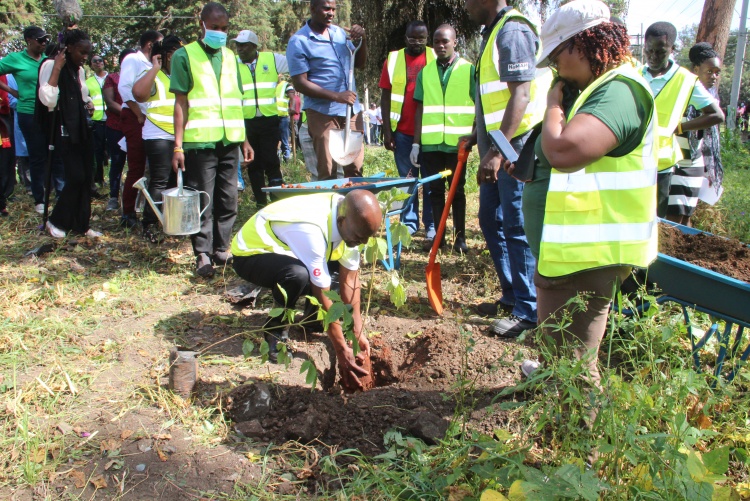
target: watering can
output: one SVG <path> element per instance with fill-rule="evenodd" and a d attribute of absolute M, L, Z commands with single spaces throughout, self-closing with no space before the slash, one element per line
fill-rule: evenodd
<path fill-rule="evenodd" d="M 155 202 L 150 196 L 147 190 L 147 179 L 144 177 L 138 180 L 133 186 L 142 192 L 162 225 L 164 232 L 169 235 L 190 235 L 200 232 L 200 218 L 210 204 L 210 196 L 206 192 L 183 187 L 182 169 L 177 171 L 177 187 L 166 190 L 162 193 L 162 202 Z M 209 200 L 201 211 L 200 207 L 200 194 L 205 194 Z M 163 212 L 157 208 L 157 204 L 162 204 Z"/>

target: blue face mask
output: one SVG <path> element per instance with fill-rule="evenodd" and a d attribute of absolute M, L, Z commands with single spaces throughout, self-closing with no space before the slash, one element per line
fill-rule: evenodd
<path fill-rule="evenodd" d="M 219 49 L 226 46 L 227 38 L 227 34 L 221 31 L 213 30 L 207 30 L 204 22 L 203 24 L 205 31 L 205 35 L 203 39 L 204 43 L 209 47 L 215 49 Z"/>

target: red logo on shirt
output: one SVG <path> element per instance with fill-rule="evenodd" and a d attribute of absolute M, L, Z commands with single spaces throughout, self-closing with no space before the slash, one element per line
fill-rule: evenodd
<path fill-rule="evenodd" d="M 317 277 L 321 276 L 322 272 L 321 269 L 317 268 L 313 270 L 313 275 Z"/>

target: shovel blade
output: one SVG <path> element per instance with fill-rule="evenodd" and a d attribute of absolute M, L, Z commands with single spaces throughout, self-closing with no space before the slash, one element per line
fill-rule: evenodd
<path fill-rule="evenodd" d="M 431 262 L 426 268 L 426 278 L 427 294 L 430 305 L 435 312 L 439 315 L 443 313 L 441 278 L 440 264 L 436 262 Z"/>
<path fill-rule="evenodd" d="M 329 152 L 334 162 L 342 166 L 350 165 L 355 161 L 362 149 L 364 136 L 362 132 L 352 130 L 349 134 L 349 142 L 346 146 L 346 130 L 335 129 L 329 132 Z"/>

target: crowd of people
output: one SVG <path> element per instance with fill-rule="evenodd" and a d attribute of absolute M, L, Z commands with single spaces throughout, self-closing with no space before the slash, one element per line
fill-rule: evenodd
<path fill-rule="evenodd" d="M 95 237 L 101 234 L 90 228 L 90 205 L 109 155 L 110 198 L 107 210 L 121 209 L 122 226 L 141 229 L 148 241 L 159 242 L 155 215 L 148 207 L 137 220 L 133 184 L 148 170 L 150 195 L 157 202 L 182 169 L 187 186 L 209 193 L 211 201 L 192 240 L 198 276 L 213 276 L 215 265 L 231 262 L 240 277 L 272 289 L 278 305 L 291 307 L 300 296 L 312 293 L 327 310 L 333 269 L 339 269 L 343 300 L 352 305 L 357 339 L 364 353 L 369 350 L 359 314 L 359 246 L 379 230 L 381 216 L 377 201 L 369 192 L 309 195 L 269 204 L 262 188 L 283 184 L 282 160 L 290 157 L 288 132 L 298 133 L 307 168 L 315 181 L 362 175 L 363 148 L 347 166 L 334 162 L 328 145 L 332 131 L 348 128 L 363 132 L 368 121 L 371 142 L 391 150 L 400 176 L 425 177 L 446 170 L 455 172 L 459 149 L 478 146 L 479 224 L 499 281 L 499 299 L 476 306 L 481 315 L 493 318 L 490 333 L 510 339 L 539 324 L 553 353 L 585 359 L 593 387 L 599 383 L 596 359 L 613 293 L 634 268 L 645 268 L 656 258 L 658 217 L 688 224 L 702 188 L 720 190 L 722 175 L 717 126 L 725 119 L 714 93 L 722 62 L 710 45 L 702 41 L 690 49 L 691 68 L 683 68 L 674 61 L 676 28 L 668 22 L 653 23 L 645 32 L 645 65 L 633 59 L 626 29 L 600 0 L 574 0 L 558 8 L 540 29 L 504 0 L 466 0 L 467 15 L 483 29 L 479 58 L 471 63 L 457 52 L 457 31 L 447 23 L 431 29 L 419 19 L 407 24 L 403 48 L 388 53 L 380 75 L 381 102 L 364 111 L 349 67 L 364 68 L 368 57 L 366 30 L 361 26 L 335 26 L 336 0 L 310 0 L 310 19 L 290 38 L 285 54 L 261 51 L 258 36 L 251 30 L 240 31 L 234 39 L 236 54 L 227 47 L 229 16 L 222 4 L 207 3 L 200 14 L 200 39 L 188 43 L 177 36 L 146 30 L 136 51 L 122 51 L 118 73 L 108 73 L 82 30 L 70 30 L 56 49 L 42 29 L 30 26 L 23 33 L 27 49 L 0 59 L 0 74 L 14 75 L 16 87 L 0 79 L 1 105 L 12 98 L 27 150 L 17 150 L 20 178 L 28 179 L 37 211 L 44 210 L 46 145 L 53 144 L 52 176 L 59 196 L 45 228 L 56 239 L 71 231 Z M 430 248 L 436 238 L 434 220 L 444 212 L 446 186 L 453 181 L 453 174 L 424 186 L 421 210 L 418 198 L 400 217 L 412 235 L 424 227 L 424 248 Z M 363 371 L 336 323 L 329 328 L 345 386 L 357 388 Z M 452 203 L 453 233 L 449 241 L 456 253 L 467 253 L 465 170 Z M 232 237 L 243 165 L 260 210 Z M 277 343 L 287 339 L 287 325 L 271 316 L 265 324 L 271 359 L 275 361 Z M 489 138 L 499 130 L 519 157 L 511 164 Z M 574 312 L 563 329 L 562 311 L 580 293 L 588 296 L 588 306 Z M 9 164 L 3 156 L 2 210 L 5 215 Z M 541 362 L 527 359 L 521 367 L 525 375 L 533 373 Z M 121 205 L 118 201 L 124 157 L 128 158 Z M 11 121 L 2 119 L 0 134 L 10 136 Z M 85 79 L 84 64 L 90 63 L 91 77 Z"/>

